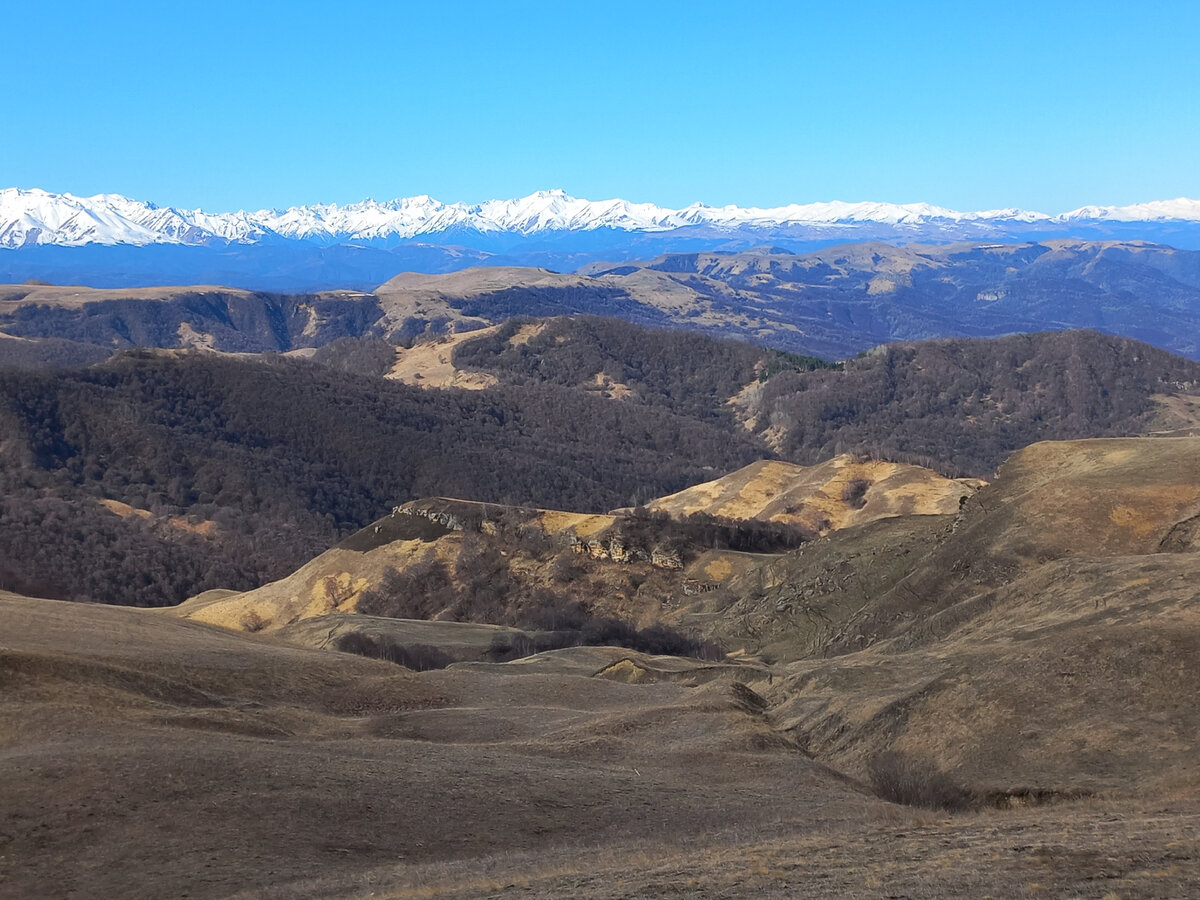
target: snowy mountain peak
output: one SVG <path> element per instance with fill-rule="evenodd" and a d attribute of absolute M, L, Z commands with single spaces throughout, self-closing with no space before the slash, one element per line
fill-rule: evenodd
<path fill-rule="evenodd" d="M 474 204 L 446 204 L 425 194 L 388 201 L 367 200 L 346 205 L 322 204 L 285 209 L 215 214 L 139 201 L 115 193 L 84 197 L 35 189 L 0 188 L 0 248 L 16 248 L 39 244 L 169 244 L 203 245 L 258 242 L 271 239 L 298 240 L 321 244 L 361 241 L 395 243 L 450 231 L 521 236 L 545 232 L 585 232 L 607 229 L 636 233 L 705 228 L 719 233 L 738 231 L 810 231 L 818 235 L 854 239 L 855 228 L 872 237 L 891 234 L 903 238 L 953 239 L 1003 234 L 1005 229 L 1019 225 L 1068 226 L 1082 222 L 1101 223 L 1173 222 L 1200 223 L 1200 200 L 1182 198 L 1118 207 L 1089 206 L 1056 216 L 1013 208 L 964 213 L 925 203 L 904 204 L 832 201 L 767 208 L 713 207 L 696 202 L 679 210 L 620 199 L 593 201 L 572 197 L 561 189 L 538 191 L 525 197 Z"/>
<path fill-rule="evenodd" d="M 1173 200 L 1156 201 L 1119 207 L 1086 206 L 1062 215 L 1062 220 L 1071 220 L 1086 219 L 1131 222 L 1148 221 L 1184 221 L 1195 222 L 1200 221 L 1200 200 L 1184 198 L 1178 198 Z"/>

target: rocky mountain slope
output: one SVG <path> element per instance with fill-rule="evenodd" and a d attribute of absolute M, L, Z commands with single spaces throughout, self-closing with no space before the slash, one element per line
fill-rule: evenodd
<path fill-rule="evenodd" d="M 921 467 L 858 460 L 845 456 L 809 469 L 771 460 L 757 463 L 719 479 L 649 503 L 646 508 L 603 515 L 431 498 L 405 504 L 286 577 L 249 592 L 200 595 L 175 610 L 192 620 L 252 631 L 275 630 L 327 615 L 392 610 L 392 614 L 525 627 L 578 628 L 596 614 L 644 626 L 662 620 L 664 606 L 684 606 L 688 597 L 713 590 L 736 573 L 832 530 L 858 527 L 883 518 L 952 516 L 981 483 L 947 479 Z"/>
<path fill-rule="evenodd" d="M 509 506 L 443 498 L 427 498 L 405 504 L 282 579 L 245 593 L 205 593 L 176 608 L 175 613 L 193 620 L 249 631 L 272 631 L 333 614 L 354 614 L 483 623 L 562 633 L 585 631 L 597 620 L 616 620 L 638 628 L 658 624 L 668 597 L 685 597 L 690 588 L 723 567 L 726 576 L 756 555 L 780 553 L 816 536 L 806 528 L 750 519 L 738 521 L 708 517 L 675 518 L 621 510 L 608 515 Z"/>

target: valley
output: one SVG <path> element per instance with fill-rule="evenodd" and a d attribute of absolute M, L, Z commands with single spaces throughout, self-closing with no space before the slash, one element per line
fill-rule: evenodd
<path fill-rule="evenodd" d="M 512 268 L 394 278 L 374 292 L 286 296 L 208 287 L 108 291 L 28 285 L 4 289 L 0 403 L 0 885 L 17 896 L 369 897 L 488 896 L 1183 896 L 1200 876 L 1200 786 L 1194 773 L 1198 551 L 1200 362 L 1138 340 L 1085 330 L 890 342 L 841 359 L 728 338 L 727 320 L 689 311 L 721 291 L 773 294 L 851 278 L 863 250 L 840 258 L 751 254 L 663 258 L 636 272 L 565 275 Z M 881 297 L 944 259 L 909 247 L 857 289 Z M 634 278 L 641 301 L 613 284 Z"/>
<path fill-rule="evenodd" d="M 1187 411 L 1200 393 L 1200 365 L 1139 343 L 1086 332 L 1067 332 L 977 341 L 939 341 L 892 345 L 839 366 L 746 344 L 592 317 L 559 317 L 547 320 L 513 319 L 468 339 L 397 346 L 375 339 L 334 341 L 301 356 L 137 349 L 85 368 L 0 371 L 0 588 L 38 596 L 140 605 L 174 604 L 210 588 L 244 589 L 279 578 L 404 501 L 432 495 L 597 514 L 637 506 L 764 459 L 811 467 L 845 454 L 930 468 L 945 476 L 988 478 L 1009 453 L 1037 440 L 1134 435 L 1155 432 L 1188 433 L 1197 420 Z M 441 383 L 478 385 L 481 390 L 421 387 L 439 371 Z"/>
<path fill-rule="evenodd" d="M 1200 896 L 1200 486 L 1200 3 L 989 4 L 453 3 L 94 4 L 68 1 L 7 5 L 0 192 L 0 900 L 1189 900 Z"/>
<path fill-rule="evenodd" d="M 1200 872 L 1200 810 L 1192 754 L 1195 641 L 1199 438 L 1146 438 L 1037 444 L 1012 456 L 989 485 L 963 484 L 944 513 L 841 496 L 842 480 L 797 471 L 798 494 L 883 517 L 854 521 L 789 547 L 714 551 L 703 521 L 677 500 L 649 503 L 640 534 L 604 539 L 623 518 L 430 499 L 402 507 L 286 578 L 248 593 L 210 592 L 173 609 L 141 610 L 0 595 L 4 819 L 0 826 L 0 878 L 16 893 L 230 896 L 661 896 L 681 889 L 698 896 L 877 896 L 885 884 L 894 893 L 1066 894 L 1183 895 Z M 566 641 L 562 597 L 551 606 L 561 620 L 481 626 L 510 614 L 568 571 L 592 610 L 666 628 L 700 629 L 723 650 L 712 659 Z M 442 558 L 449 578 L 420 620 L 367 614 L 370 594 Z M 745 515 L 766 472 L 753 468 L 696 495 L 746 496 Z M 493 568 L 466 621 L 455 621 L 454 604 L 472 596 L 472 565 L 491 551 Z"/>

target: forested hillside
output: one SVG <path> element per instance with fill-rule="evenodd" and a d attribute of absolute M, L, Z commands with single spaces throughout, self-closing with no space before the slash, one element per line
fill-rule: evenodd
<path fill-rule="evenodd" d="M 811 465 L 845 452 L 929 466 L 946 474 L 987 476 L 1012 452 L 1035 441 L 1140 434 L 1153 427 L 1168 395 L 1200 396 L 1200 364 L 1137 341 L 1086 331 L 1053 332 L 988 339 L 948 339 L 884 345 L 841 364 L 683 333 L 644 329 L 615 320 L 581 317 L 530 322 L 517 319 L 482 337 L 462 343 L 454 353 L 455 364 L 495 375 L 503 383 L 572 385 L 710 420 L 731 421 L 733 410 L 757 434 L 763 435 L 785 460 Z"/>
<path fill-rule="evenodd" d="M 824 360 L 764 349 L 741 341 L 723 340 L 687 332 L 643 328 L 617 319 L 585 316 L 541 320 L 511 319 L 485 336 L 464 342 L 454 352 L 455 365 L 494 374 L 503 382 L 518 385 L 544 384 L 615 393 L 634 402 L 660 407 L 699 418 L 729 418 L 728 400 L 752 382 L 789 368 L 835 368 Z"/>
<path fill-rule="evenodd" d="M 92 368 L 58 373 L 5 373 L 0 386 L 0 587 L 40 594 L 146 604 L 177 602 L 200 588 L 252 586 L 290 571 L 318 552 L 408 498 L 435 495 L 602 511 L 666 493 L 751 461 L 769 451 L 754 436 L 664 412 L 552 386 L 502 387 L 485 392 L 428 391 L 286 359 L 244 360 L 198 355 L 174 358 L 135 352 Z M 117 501 L 133 509 L 104 507 L 100 500 Z"/>
<path fill-rule="evenodd" d="M 136 350 L 87 369 L 0 372 L 0 589 L 118 603 L 163 604 L 212 587 L 248 588 L 280 576 L 407 499 L 434 495 L 586 511 L 634 506 L 771 456 L 811 465 L 843 452 L 927 465 L 945 474 L 989 476 L 1009 453 L 1037 440 L 1136 434 L 1160 427 L 1168 400 L 1185 415 L 1169 427 L 1183 427 L 1200 391 L 1200 365 L 1133 341 L 1083 331 L 982 340 L 949 340 L 885 346 L 836 368 L 805 358 L 726 341 L 587 317 L 512 323 L 460 345 L 454 362 L 494 374 L 500 384 L 487 390 L 425 389 L 381 379 L 395 348 L 379 340 L 333 342 L 309 360 Z"/>
<path fill-rule="evenodd" d="M 1200 364 L 1132 340 L 1085 331 L 1067 331 L 982 340 L 942 340 L 886 345 L 848 362 L 841 371 L 785 372 L 770 379 L 750 402 L 755 432 L 768 434 L 784 459 L 811 464 L 845 451 L 930 465 L 952 475 L 988 475 L 1013 451 L 1036 441 L 1138 434 L 1149 428 L 1159 408 L 1154 396 L 1200 394 Z"/>

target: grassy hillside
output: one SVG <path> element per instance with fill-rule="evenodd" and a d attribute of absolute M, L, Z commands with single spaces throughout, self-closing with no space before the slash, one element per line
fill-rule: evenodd
<path fill-rule="evenodd" d="M 538 854 L 550 846 L 582 855 L 632 842 L 723 842 L 736 825 L 813 817 L 803 832 L 876 815 L 885 807 L 771 734 L 749 689 L 724 683 L 697 690 L 670 684 L 633 686 L 608 680 L 544 673 L 525 679 L 452 670 L 415 674 L 392 664 L 292 646 L 133 610 L 59 603 L 0 594 L 0 668 L 6 688 L 0 694 L 0 843 L 0 878 L 10 896 L 65 896 L 75 892 L 127 897 L 329 896 L 362 893 L 363 878 L 380 866 L 458 865 L 492 854 Z M 728 778 L 730 767 L 754 775 Z"/>
<path fill-rule="evenodd" d="M 1177 700 L 1200 687 L 1188 661 L 1197 653 L 1197 523 L 1200 519 L 1200 438 L 1042 443 L 1015 454 L 992 483 L 969 500 L 952 526 L 935 535 L 915 563 L 888 562 L 892 584 L 876 584 L 849 608 L 837 591 L 791 592 L 795 606 L 826 613 L 806 657 L 791 664 L 775 720 L 811 751 L 844 770 L 872 778 L 872 760 L 891 753 L 884 779 L 918 771 L 947 773 L 977 794 L 1005 804 L 1141 791 L 1171 797 L 1193 796 L 1200 785 L 1189 761 L 1195 753 L 1196 709 Z M 857 550 L 841 532 L 823 553 L 815 545 L 803 552 L 829 574 L 828 553 L 839 540 L 846 551 Z M 792 571 L 793 589 L 809 583 L 801 560 Z M 865 572 L 864 561 L 845 553 L 841 565 Z M 772 638 L 782 648 L 779 623 Z M 856 579 L 836 576 L 844 586 Z"/>
<path fill-rule="evenodd" d="M 743 594 L 734 604 L 691 596 L 689 611 L 661 584 L 660 618 L 689 617 L 763 655 L 708 661 L 581 645 L 509 660 L 498 651 L 541 636 L 496 625 L 380 618 L 333 606 L 253 632 L 200 624 L 207 610 L 217 623 L 239 598 L 216 592 L 170 614 L 0 595 L 0 753 L 0 879 L 17 896 L 88 892 L 126 896 L 662 897 L 694 892 L 732 898 L 810 896 L 1189 896 L 1200 874 L 1200 782 L 1195 767 L 1198 611 L 1195 588 L 1200 562 L 1200 438 L 1039 443 L 1020 452 L 955 514 L 899 517 L 841 530 L 790 553 L 752 559 L 723 588 Z M 543 578 L 533 538 L 603 533 L 616 519 L 430 499 L 353 536 L 284 583 L 244 596 L 297 609 L 324 588 L 376 573 L 415 550 L 453 551 L 453 579 L 462 588 L 489 547 L 507 553 L 500 577 Z M 636 572 L 611 554 L 581 576 L 598 581 Z M 394 598 L 405 604 L 457 600 L 409 583 Z M 699 552 L 679 575 L 733 561 Z M 412 651 L 363 660 L 368 644 Z"/>

